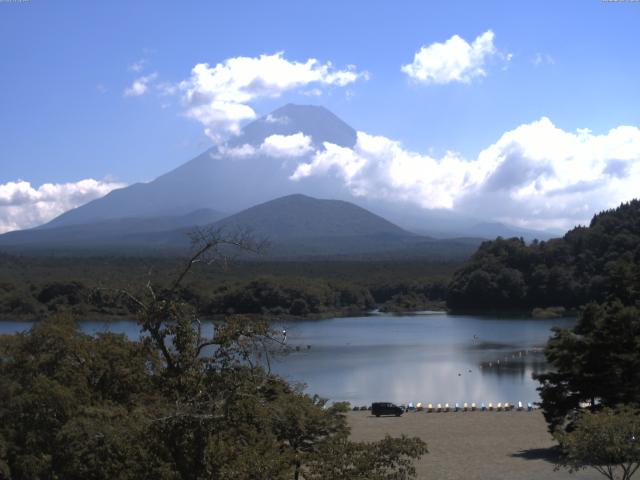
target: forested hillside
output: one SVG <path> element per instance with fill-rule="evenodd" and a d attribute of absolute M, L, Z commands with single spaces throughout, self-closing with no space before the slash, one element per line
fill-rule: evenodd
<path fill-rule="evenodd" d="M 494 241 L 485 242 L 466 264 L 455 273 L 449 287 L 447 304 L 452 310 L 503 310 L 555 306 L 574 308 L 591 301 L 600 302 L 617 299 L 628 305 L 636 304 L 640 295 L 640 200 L 634 200 L 611 210 L 602 212 L 594 216 L 588 227 L 577 227 L 567 233 L 564 237 L 544 242 L 535 241 L 528 245 L 520 238 L 507 239 L 499 238 Z"/>
<path fill-rule="evenodd" d="M 376 307 L 391 311 L 407 311 L 444 306 L 447 284 L 458 264 L 423 261 L 380 261 L 363 262 L 336 261 L 332 262 L 237 262 L 226 270 L 209 265 L 197 265 L 179 292 L 182 299 L 195 307 L 202 315 L 213 316 L 234 313 L 261 314 L 302 317 L 327 316 L 368 311 Z M 150 279 L 155 279 L 160 286 L 168 286 L 182 261 L 176 258 L 74 257 L 14 256 L 0 254 L 0 319 L 20 319 L 43 318 L 54 313 L 69 313 L 82 318 L 131 318 L 135 312 L 120 290 L 135 292 L 144 289 Z"/>

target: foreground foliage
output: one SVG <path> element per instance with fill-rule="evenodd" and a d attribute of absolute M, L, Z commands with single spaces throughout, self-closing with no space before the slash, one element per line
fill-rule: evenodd
<path fill-rule="evenodd" d="M 589 467 L 594 469 L 610 480 L 630 480 L 640 466 L 640 411 L 623 407 L 617 410 L 605 409 L 596 413 L 584 413 L 576 420 L 573 431 L 557 434 L 562 452 L 562 456 L 558 466 L 566 468 L 573 472 Z"/>
<path fill-rule="evenodd" d="M 30 332 L 0 337 L 0 478 L 5 479 L 220 479 L 230 480 L 319 478 L 326 479 L 414 479 L 412 461 L 426 452 L 426 446 L 420 439 L 398 438 L 367 444 L 350 442 L 345 403 L 328 406 L 323 399 L 309 396 L 268 371 L 268 358 L 284 348 L 264 321 L 231 315 L 223 322 L 202 324 L 192 304 L 181 298 L 181 283 L 195 263 L 211 260 L 207 257 L 220 242 L 236 242 L 214 238 L 204 243 L 168 288 L 156 289 L 149 283 L 143 295 L 122 291 L 127 303 L 136 310 L 143 335 L 140 341 L 128 341 L 124 336 L 106 333 L 92 336 L 81 333 L 70 316 L 55 315 L 35 325 Z M 252 248 L 241 239 L 236 243 L 242 248 Z"/>
<path fill-rule="evenodd" d="M 589 304 L 580 315 L 578 322 L 573 329 L 556 329 L 545 350 L 546 357 L 553 370 L 536 376 L 541 384 L 539 390 L 542 401 L 543 412 L 551 430 L 555 431 L 570 426 L 582 409 L 581 404 L 587 404 L 593 410 L 603 407 L 614 407 L 620 404 L 640 405 L 640 308 L 626 307 L 617 302 L 607 306 Z"/>

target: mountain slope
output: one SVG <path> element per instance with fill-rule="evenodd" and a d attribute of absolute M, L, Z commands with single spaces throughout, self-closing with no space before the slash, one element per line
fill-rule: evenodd
<path fill-rule="evenodd" d="M 41 249 L 70 248 L 74 247 L 83 249 L 98 248 L 118 248 L 140 244 L 136 238 L 137 234 L 152 236 L 168 230 L 181 229 L 190 229 L 196 226 L 210 224 L 224 217 L 222 213 L 209 209 L 200 209 L 185 215 L 177 216 L 138 218 L 129 217 L 125 218 L 105 220 L 91 223 L 10 232 L 0 236 L 0 246 L 19 248 L 29 247 Z"/>
<path fill-rule="evenodd" d="M 289 178 L 300 163 L 310 161 L 314 152 L 322 149 L 325 142 L 352 148 L 358 139 L 356 131 L 325 108 L 318 106 L 289 104 L 244 126 L 240 134 L 232 138 L 224 145 L 214 147 L 188 162 L 148 183 L 139 183 L 114 191 L 103 197 L 61 215 L 39 229 L 99 222 L 111 219 L 179 216 L 198 209 L 207 208 L 233 213 L 276 198 L 300 192 L 313 197 L 338 199 L 351 202 L 387 218 L 403 228 L 441 238 L 456 236 L 476 236 L 494 238 L 512 229 L 517 233 L 515 227 L 473 229 L 483 219 L 471 218 L 446 210 L 427 210 L 409 202 L 359 197 L 353 195 L 342 179 L 336 176 L 330 167 L 324 175 L 315 175 L 295 180 Z M 267 153 L 260 147 L 266 139 L 274 135 L 287 136 L 302 133 L 311 139 L 311 150 L 296 156 L 279 156 Z M 549 238 L 544 232 L 532 232 L 527 238 Z"/>
<path fill-rule="evenodd" d="M 357 139 L 356 131 L 325 108 L 318 106 L 289 104 L 244 126 L 240 134 L 230 139 L 225 145 L 215 146 L 188 162 L 148 183 L 139 183 L 113 191 L 104 197 L 69 211 L 33 230 L 40 231 L 80 225 L 94 225 L 124 219 L 124 223 L 114 226 L 119 235 L 129 233 L 136 236 L 147 232 L 134 228 L 125 233 L 125 226 L 130 219 L 178 218 L 200 209 L 209 209 L 232 213 L 284 196 L 299 193 L 318 198 L 328 198 L 350 202 L 386 218 L 405 229 L 420 234 L 439 238 L 468 237 L 523 236 L 527 239 L 550 237 L 545 232 L 525 232 L 509 225 L 487 224 L 476 225 L 483 220 L 447 210 L 425 209 L 407 201 L 355 196 L 340 176 L 329 166 L 324 174 L 292 180 L 291 175 L 301 163 L 311 161 L 315 152 L 323 149 L 326 142 L 345 147 L 353 147 Z M 262 145 L 272 146 L 277 140 L 281 145 L 288 140 L 281 136 L 304 135 L 311 141 L 308 149 L 298 150 L 296 156 L 287 156 Z M 52 234 L 49 238 L 58 243 L 72 235 L 70 230 L 59 239 Z M 33 241 L 33 232 L 20 237 L 27 241 Z M 179 227 L 167 225 L 166 230 Z"/>
<path fill-rule="evenodd" d="M 338 237 L 387 234 L 402 237 L 412 237 L 415 236 L 381 217 L 351 203 L 337 200 L 322 200 L 299 194 L 295 194 L 276 199 L 250 208 L 217 222 L 214 226 L 224 228 L 250 228 L 258 234 L 267 236 L 273 239 L 287 239 L 309 237 Z"/>
<path fill-rule="evenodd" d="M 290 135 L 301 132 L 311 137 L 314 145 L 319 146 L 325 141 L 348 147 L 355 145 L 356 132 L 324 107 L 295 105 L 289 104 L 247 125 L 239 136 L 232 139 L 221 153 L 216 146 L 190 161 L 148 183 L 140 183 L 116 190 L 101 198 L 65 213 L 50 222 L 44 228 L 85 223 L 115 218 L 181 215 L 200 208 L 211 208 L 221 211 L 233 212 L 290 193 L 302 190 L 311 195 L 335 197 L 329 194 L 327 182 L 311 179 L 300 184 L 289 180 L 287 171 L 283 171 L 283 159 L 260 154 L 248 157 L 232 157 L 224 151 L 246 144 L 258 149 L 264 140 L 271 135 Z"/>
<path fill-rule="evenodd" d="M 318 259 L 342 257 L 347 258 L 394 258 L 427 257 L 445 260 L 458 260 L 466 258 L 476 249 L 481 239 L 459 239 L 437 240 L 410 233 L 385 219 L 351 203 L 338 200 L 323 200 L 295 194 L 260 204 L 221 220 L 209 226 L 212 230 L 233 233 L 237 231 L 247 231 L 257 238 L 269 241 L 270 245 L 264 258 L 271 259 Z M 163 249 L 188 247 L 188 229 L 178 229 L 158 234 L 134 236 L 138 243 Z"/>

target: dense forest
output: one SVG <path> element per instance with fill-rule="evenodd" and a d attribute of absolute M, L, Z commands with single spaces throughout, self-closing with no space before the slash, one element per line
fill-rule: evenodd
<path fill-rule="evenodd" d="M 535 241 L 528 245 L 521 239 L 499 239 L 483 243 L 479 249 L 463 267 L 455 273 L 448 289 L 447 304 L 453 310 L 517 310 L 556 306 L 573 309 L 592 301 L 607 302 L 617 299 L 626 305 L 634 305 L 640 297 L 640 201 L 635 200 L 594 216 L 588 227 L 577 227 L 567 233 L 564 237 L 543 242 Z"/>
<path fill-rule="evenodd" d="M 407 311 L 444 306 L 447 283 L 458 264 L 423 261 L 389 261 L 263 262 L 256 259 L 223 266 L 197 265 L 180 290 L 181 299 L 191 304 L 203 315 L 212 317 L 229 314 L 265 314 L 275 316 L 309 317 L 359 313 L 377 308 L 392 311 Z M 0 318 L 15 319 L 43 318 L 54 313 L 67 313 L 86 318 L 133 317 L 135 310 L 122 291 L 134 292 L 144 289 L 151 277 L 161 288 L 169 284 L 183 260 L 178 258 L 68 257 L 0 255 Z"/>
<path fill-rule="evenodd" d="M 102 333 L 92 336 L 81 333 L 72 315 L 51 314 L 25 333 L 0 336 L 0 479 L 173 479 L 284 480 L 407 480 L 415 478 L 414 460 L 428 451 L 420 438 L 388 437 L 376 442 L 351 442 L 346 417 L 347 403 L 328 404 L 324 399 L 309 395 L 270 372 L 267 358 L 286 353 L 287 346 L 275 336 L 264 319 L 235 315 L 226 316 L 224 321 L 212 321 L 213 335 L 205 335 L 195 307 L 183 299 L 183 280 L 215 245 L 226 240 L 213 239 L 185 265 L 168 286 L 161 287 L 151 280 L 139 294 L 127 293 L 144 336 L 134 342 L 121 335 Z"/>

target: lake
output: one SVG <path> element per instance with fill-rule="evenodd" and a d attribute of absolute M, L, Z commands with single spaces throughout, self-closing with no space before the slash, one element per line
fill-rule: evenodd
<path fill-rule="evenodd" d="M 366 405 L 375 401 L 439 403 L 533 402 L 539 400 L 532 374 L 546 369 L 542 348 L 551 334 L 552 326 L 572 327 L 573 319 L 558 319 L 550 320 L 505 318 L 437 313 L 413 315 L 382 315 L 283 322 L 275 327 L 287 329 L 287 345 L 301 349 L 272 361 L 272 370 L 293 382 L 305 382 L 308 393 L 316 393 L 333 401 L 347 401 L 359 405 Z M 81 321 L 83 331 L 91 334 L 106 330 L 137 338 L 140 332 L 134 321 L 103 322 Z M 30 322 L 0 322 L 0 334 L 29 329 Z"/>

